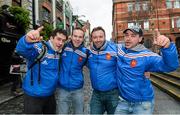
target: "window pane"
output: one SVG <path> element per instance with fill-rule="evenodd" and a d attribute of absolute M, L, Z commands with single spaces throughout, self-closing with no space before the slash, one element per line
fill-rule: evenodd
<path fill-rule="evenodd" d="M 166 0 L 166 4 L 167 8 L 172 8 L 172 2 L 168 0 Z"/>
<path fill-rule="evenodd" d="M 178 0 L 176 0 L 174 3 L 174 8 L 180 8 L 180 1 Z"/>
<path fill-rule="evenodd" d="M 128 28 L 133 26 L 135 24 L 133 23 L 128 23 Z"/>
<path fill-rule="evenodd" d="M 128 9 L 129 13 L 131 11 L 133 11 L 133 4 L 128 4 Z"/>
<path fill-rule="evenodd" d="M 177 24 L 176 22 L 178 28 L 180 28 L 180 18 L 178 18 L 177 20 Z"/>
<path fill-rule="evenodd" d="M 147 11 L 148 10 L 148 6 L 146 2 L 145 5 L 144 3 L 142 7 L 144 11 Z"/>
<path fill-rule="evenodd" d="M 135 4 L 135 9 L 136 11 L 140 11 L 140 4 L 138 3 Z"/>
<path fill-rule="evenodd" d="M 149 21 L 145 21 L 144 24 L 144 28 L 145 30 L 149 30 Z"/>

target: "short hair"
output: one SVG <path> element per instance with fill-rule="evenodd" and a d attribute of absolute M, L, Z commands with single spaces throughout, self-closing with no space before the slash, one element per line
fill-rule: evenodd
<path fill-rule="evenodd" d="M 106 37 L 105 30 L 100 26 L 93 28 L 92 32 L 91 33 L 91 39 L 92 37 L 93 32 L 101 30 L 101 32 L 102 30 L 104 34 Z"/>
<path fill-rule="evenodd" d="M 66 36 L 66 41 L 68 38 L 67 31 L 62 29 L 56 28 L 57 29 L 53 30 L 50 36 L 54 38 L 57 34 L 58 33 L 62 34 Z"/>
<path fill-rule="evenodd" d="M 73 35 L 74 34 L 74 30 L 81 30 L 83 33 L 83 38 L 85 34 L 85 33 L 83 29 L 79 27 L 77 27 L 73 29 L 72 34 Z"/>

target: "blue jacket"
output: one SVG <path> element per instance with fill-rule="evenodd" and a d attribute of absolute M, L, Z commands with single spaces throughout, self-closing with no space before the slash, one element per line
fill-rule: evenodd
<path fill-rule="evenodd" d="M 70 42 L 67 44 L 66 45 L 62 54 L 61 66 L 60 77 L 59 83 L 61 88 L 63 88 L 67 90 L 74 90 L 82 88 L 84 83 L 83 73 L 82 71 L 83 67 L 85 64 L 87 60 L 87 52 L 88 50 L 82 45 L 76 49 L 73 49 L 72 43 Z"/>
<path fill-rule="evenodd" d="M 154 99 L 154 95 L 153 88 L 149 79 L 144 76 L 144 72 L 169 72 L 175 70 L 178 66 L 178 57 L 176 49 L 175 44 L 171 43 L 169 48 L 161 48 L 162 57 L 157 54 L 147 49 L 143 46 L 140 45 L 135 48 L 133 49 L 135 50 L 127 49 L 121 45 L 118 46 L 118 62 L 117 75 L 117 79 L 118 87 L 120 92 L 120 96 L 126 100 L 132 102 L 150 101 Z"/>
<path fill-rule="evenodd" d="M 111 43 L 106 41 L 104 45 L 102 46 L 100 50 L 98 50 L 95 48 L 94 47 L 90 49 L 88 60 L 88 65 L 90 72 L 90 76 L 93 89 L 101 91 L 108 91 L 117 88 L 116 79 L 115 80 L 116 75 L 116 71 L 117 55 L 117 48 L 115 44 Z"/>
<path fill-rule="evenodd" d="M 39 84 L 38 81 L 38 76 L 39 70 L 38 64 L 36 64 L 31 68 L 33 73 L 33 85 L 31 85 L 31 73 L 30 69 L 28 69 L 28 70 L 25 77 L 24 78 L 23 83 L 23 87 L 22 85 L 24 92 L 28 95 L 38 97 L 43 97 L 52 95 L 54 92 L 55 91 L 58 80 L 58 69 L 59 53 L 54 51 L 51 46 L 49 41 L 48 43 L 47 41 L 48 48 L 47 52 L 43 58 L 41 60 L 40 67 L 40 71 L 41 79 Z M 42 50 L 42 43 L 27 43 L 25 39 L 25 36 L 23 36 L 19 41 L 16 47 L 16 49 L 17 53 L 18 53 L 27 59 L 27 63 L 28 67 L 29 68 L 30 66 L 34 61 L 34 60 L 39 54 Z"/>

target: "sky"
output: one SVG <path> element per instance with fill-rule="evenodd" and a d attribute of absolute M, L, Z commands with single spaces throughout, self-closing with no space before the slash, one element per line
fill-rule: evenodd
<path fill-rule="evenodd" d="M 89 21 L 91 25 L 91 29 L 98 26 L 102 26 L 105 29 L 106 33 L 106 39 L 109 40 L 110 40 L 112 31 L 112 0 L 69 0 L 70 3 L 73 9 L 73 13 L 74 15 L 78 15 L 80 16 L 79 19 L 85 20 L 83 21 L 89 20 Z M 81 16 L 84 15 L 85 15 L 85 17 Z"/>

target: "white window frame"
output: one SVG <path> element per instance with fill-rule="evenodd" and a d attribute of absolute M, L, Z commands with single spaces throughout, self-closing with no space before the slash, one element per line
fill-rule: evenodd
<path fill-rule="evenodd" d="M 174 28 L 174 18 L 172 18 L 171 21 L 172 28 Z"/>
<path fill-rule="evenodd" d="M 149 30 L 149 21 L 147 20 L 148 21 L 144 21 L 144 30 Z"/>

